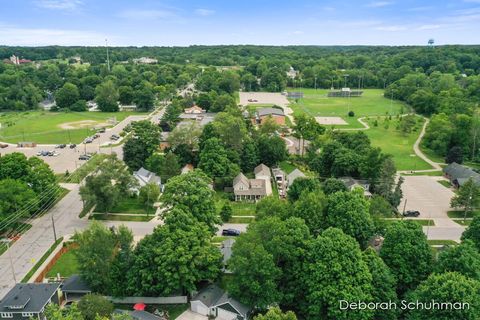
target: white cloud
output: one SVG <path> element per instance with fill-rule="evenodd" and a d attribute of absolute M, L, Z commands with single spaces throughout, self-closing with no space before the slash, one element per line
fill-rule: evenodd
<path fill-rule="evenodd" d="M 375 1 L 373 2 L 369 2 L 371 3 L 367 4 L 367 7 L 376 8 L 378 8 L 388 6 L 394 4 L 394 2 L 392 1 Z"/>
<path fill-rule="evenodd" d="M 200 8 L 198 9 L 194 10 L 195 14 L 202 16 L 209 16 L 214 14 L 215 12 L 214 10 Z"/>
<path fill-rule="evenodd" d="M 67 11 L 75 10 L 79 7 L 83 5 L 83 1 L 81 0 L 37 0 L 33 2 L 36 6 L 47 9 L 60 10 L 69 10 Z"/>
<path fill-rule="evenodd" d="M 383 31 L 394 32 L 407 30 L 408 29 L 404 26 L 392 25 L 394 26 L 382 26 L 375 28 L 376 30 Z"/>
<path fill-rule="evenodd" d="M 126 10 L 119 13 L 118 16 L 122 18 L 137 20 L 150 20 L 165 19 L 172 18 L 176 16 L 174 12 L 167 10 Z"/>
<path fill-rule="evenodd" d="M 33 28 L 21 28 L 13 26 L 4 26 L 0 25 L 0 39 L 2 39 L 2 44 L 7 45 L 33 46 L 56 45 L 72 46 L 73 45 L 103 45 L 106 37 L 106 35 L 88 31 L 59 29 L 45 29 L 41 28 L 37 29 Z M 107 38 L 112 39 L 112 36 Z"/>
<path fill-rule="evenodd" d="M 429 24 L 425 25 L 422 25 L 417 28 L 417 30 L 432 30 L 441 28 L 441 25 L 435 24 Z"/>

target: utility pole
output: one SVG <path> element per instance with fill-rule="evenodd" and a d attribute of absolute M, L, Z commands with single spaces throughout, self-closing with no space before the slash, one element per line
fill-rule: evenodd
<path fill-rule="evenodd" d="M 409 199 L 405 198 L 405 200 L 403 210 L 403 215 L 405 212 L 407 201 Z"/>
<path fill-rule="evenodd" d="M 105 39 L 106 48 L 107 62 L 107 68 L 110 73 L 110 67 L 109 56 L 108 45 L 108 41 L 109 40 Z"/>
<path fill-rule="evenodd" d="M 57 237 L 56 232 L 54 219 L 53 212 L 53 210 L 51 210 L 51 219 L 53 232 L 54 238 L 55 243 L 57 241 Z"/>

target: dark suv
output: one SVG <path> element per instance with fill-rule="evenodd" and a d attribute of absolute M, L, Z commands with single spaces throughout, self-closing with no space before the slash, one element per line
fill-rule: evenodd
<path fill-rule="evenodd" d="M 406 217 L 418 217 L 420 214 L 420 212 L 416 210 L 410 210 L 403 212 L 403 216 Z"/>
<path fill-rule="evenodd" d="M 241 232 L 239 230 L 235 229 L 223 229 L 222 232 L 222 236 L 239 236 Z"/>

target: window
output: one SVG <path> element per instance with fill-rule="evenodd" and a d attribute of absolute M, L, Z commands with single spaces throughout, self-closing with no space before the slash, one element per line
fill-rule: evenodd
<path fill-rule="evenodd" d="M 13 313 L 7 312 L 2 312 L 1 314 L 0 312 L 0 316 L 3 318 L 13 318 Z"/>
<path fill-rule="evenodd" d="M 22 315 L 22 317 L 27 317 L 29 318 L 34 316 L 35 314 L 32 312 L 23 312 Z"/>

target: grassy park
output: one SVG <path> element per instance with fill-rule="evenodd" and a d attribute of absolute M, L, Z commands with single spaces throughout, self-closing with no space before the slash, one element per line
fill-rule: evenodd
<path fill-rule="evenodd" d="M 381 148 L 383 152 L 392 155 L 397 168 L 397 170 L 416 170 L 433 169 L 430 165 L 414 154 L 413 146 L 420 132 L 419 126 L 413 131 L 409 133 L 403 133 L 395 127 L 398 121 L 396 118 L 392 118 L 387 128 L 382 117 L 379 121 L 377 117 L 366 120 L 370 127 L 371 128 L 364 132 L 369 136 L 373 146 Z M 374 126 L 374 121 L 377 121 L 378 125 Z"/>
<path fill-rule="evenodd" d="M 92 134 L 95 127 L 102 126 L 111 126 L 114 124 L 109 120 L 115 117 L 117 121 L 121 121 L 131 115 L 137 115 L 142 113 L 134 112 L 59 112 L 37 111 L 30 111 L 28 112 L 14 112 L 0 113 L 0 141 L 15 143 L 22 141 L 30 141 L 42 144 L 80 143 L 83 139 Z"/>
<path fill-rule="evenodd" d="M 364 128 L 356 119 L 366 116 L 385 115 L 394 115 L 406 112 L 408 107 L 404 104 L 398 101 L 388 99 L 383 96 L 383 90 L 379 89 L 365 89 L 361 97 L 345 98 L 336 98 L 326 97 L 329 90 L 323 89 L 316 89 L 301 88 L 297 89 L 292 89 L 289 91 L 300 91 L 304 93 L 304 99 L 292 100 L 290 106 L 296 114 L 306 113 L 312 116 L 337 117 L 342 117 L 349 125 L 336 125 L 337 128 Z M 348 111 L 352 111 L 356 114 L 352 117 L 348 117 Z"/>

